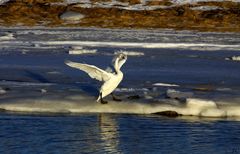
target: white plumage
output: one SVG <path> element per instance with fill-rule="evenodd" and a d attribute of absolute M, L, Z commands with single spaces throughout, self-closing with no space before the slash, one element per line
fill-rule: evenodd
<path fill-rule="evenodd" d="M 78 63 L 70 61 L 65 61 L 65 64 L 71 67 L 79 69 L 87 73 L 90 77 L 100 81 L 104 83 L 103 84 L 100 89 L 99 92 L 99 96 L 97 100 L 97 101 L 101 100 L 101 103 L 108 103 L 104 101 L 101 99 L 108 95 L 112 93 L 117 87 L 122 80 L 123 78 L 123 74 L 120 69 L 127 59 L 127 57 L 125 54 L 121 53 L 120 52 L 113 60 L 113 62 L 114 72 L 108 72 L 97 67 L 93 65 L 84 64 L 82 63 Z"/>

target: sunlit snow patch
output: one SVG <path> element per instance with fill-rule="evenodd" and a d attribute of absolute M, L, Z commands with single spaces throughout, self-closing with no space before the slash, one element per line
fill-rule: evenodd
<path fill-rule="evenodd" d="M 118 88 L 114 91 L 119 92 L 130 92 L 143 91 L 149 91 L 149 89 L 145 88 Z"/>
<path fill-rule="evenodd" d="M 239 61 L 240 61 L 240 56 L 232 56 L 234 57 L 226 58 L 224 59 L 226 60 Z"/>
<path fill-rule="evenodd" d="M 13 40 L 15 39 L 14 34 L 10 33 L 6 33 L 5 35 L 0 36 L 0 41 Z"/>
<path fill-rule="evenodd" d="M 172 89 L 168 89 L 166 93 L 167 97 L 174 99 L 182 99 L 189 98 L 193 97 L 193 93 L 191 92 L 183 92 Z"/>
<path fill-rule="evenodd" d="M 121 51 L 117 51 L 113 53 L 116 55 L 120 53 L 122 53 L 129 56 L 144 56 L 144 53 L 143 52 L 133 51 L 119 50 Z"/>
<path fill-rule="evenodd" d="M 8 92 L 4 89 L 0 87 L 0 95 L 5 94 Z"/>
<path fill-rule="evenodd" d="M 227 116 L 227 112 L 224 110 L 219 109 L 215 102 L 210 100 L 193 99 L 187 99 L 186 106 L 187 110 L 188 108 L 188 113 L 184 113 L 190 115 L 197 115 L 207 117 L 223 117 Z"/>
<path fill-rule="evenodd" d="M 71 47 L 73 48 L 69 50 L 69 54 L 74 55 L 89 54 L 96 54 L 97 53 L 97 49 L 91 49 L 93 50 L 88 49 L 84 49 L 84 48 L 80 46 L 75 46 L 77 47 Z"/>
<path fill-rule="evenodd" d="M 161 83 L 154 83 L 153 86 L 157 86 L 170 87 L 178 87 L 180 86 L 175 84 Z"/>
<path fill-rule="evenodd" d="M 122 102 L 118 102 L 108 99 L 108 104 L 103 104 L 96 102 L 96 98 L 88 96 L 82 93 L 77 95 L 59 96 L 54 96 L 50 95 L 38 97 L 27 97 L 4 99 L 0 99 L 0 109 L 8 111 L 17 112 L 45 113 L 95 113 L 117 113 L 140 114 L 152 114 L 170 111 L 176 112 L 179 115 L 189 116 L 212 117 L 240 117 L 240 105 L 228 103 L 224 104 L 219 104 L 215 101 L 192 98 L 188 98 L 185 102 L 180 102 L 173 99 L 161 100 L 157 101 L 144 99 L 132 100 L 125 98 L 124 97 Z"/>
<path fill-rule="evenodd" d="M 224 50 L 222 49 L 229 50 L 240 50 L 240 45 L 238 44 L 233 45 L 225 44 L 220 44 L 200 43 L 156 43 L 150 42 L 146 43 L 140 42 L 108 42 L 90 41 L 50 41 L 46 42 L 37 42 L 40 43 L 48 45 L 73 45 L 79 46 L 104 47 L 109 47 L 107 46 L 114 47 L 121 47 L 148 48 L 165 48 L 172 49 L 176 48 L 181 49 L 203 50 L 205 51 L 218 50 Z M 21 43 L 19 42 L 14 42 L 17 43 Z"/>

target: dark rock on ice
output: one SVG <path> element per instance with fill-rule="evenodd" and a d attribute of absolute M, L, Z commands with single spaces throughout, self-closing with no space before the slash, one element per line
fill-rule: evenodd
<path fill-rule="evenodd" d="M 177 117 L 182 115 L 180 114 L 179 114 L 175 111 L 163 111 L 154 113 L 155 114 L 163 116 L 172 117 Z"/>
<path fill-rule="evenodd" d="M 131 100 L 138 99 L 140 99 L 140 96 L 138 95 L 133 95 L 126 97 Z"/>

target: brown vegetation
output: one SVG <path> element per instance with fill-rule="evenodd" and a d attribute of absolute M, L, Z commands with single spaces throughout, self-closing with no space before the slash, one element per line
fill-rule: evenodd
<path fill-rule="evenodd" d="M 174 4 L 172 2 L 168 0 L 164 0 L 160 1 L 159 0 L 156 0 L 152 1 L 147 1 L 146 5 L 152 6 L 161 5 L 166 6 L 170 6 Z"/>
<path fill-rule="evenodd" d="M 171 7 L 167 9 L 147 10 L 140 11 L 126 10 L 115 8 L 85 8 L 77 7 L 74 5 L 52 5 L 51 2 L 59 2 L 55 0 L 16 0 L 9 2 L 5 5 L 0 6 L 0 25 L 7 26 L 14 26 L 18 25 L 31 26 L 75 26 L 84 26 L 89 27 L 89 26 L 113 28 L 169 28 L 185 30 L 188 29 L 206 31 L 232 31 L 240 32 L 240 3 L 230 2 L 205 2 L 189 5 Z M 58 17 L 66 10 L 70 10 L 78 12 L 85 15 L 85 18 L 79 23 L 66 23 Z M 195 6 L 218 6 L 222 8 L 220 9 L 205 11 L 190 9 Z M 162 2 L 153 1 L 147 5 L 164 5 L 168 6 L 173 5 L 168 1 L 160 1 Z M 141 2 L 138 0 L 118 0 L 122 2 L 128 2 L 132 5 Z M 108 0 L 101 0 L 106 1 Z"/>

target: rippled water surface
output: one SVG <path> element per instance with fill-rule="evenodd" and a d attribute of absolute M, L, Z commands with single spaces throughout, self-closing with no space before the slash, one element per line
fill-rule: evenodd
<path fill-rule="evenodd" d="M 221 154 L 230 153 L 240 153 L 240 128 L 240 121 L 232 121 L 228 119 L 215 119 L 183 118 L 169 118 L 151 115 L 152 116 L 136 115 L 102 114 L 84 114 L 71 116 L 63 115 L 53 116 L 21 115 L 1 114 L 0 119 L 0 153 L 58 153 L 184 153 L 217 153 Z"/>

